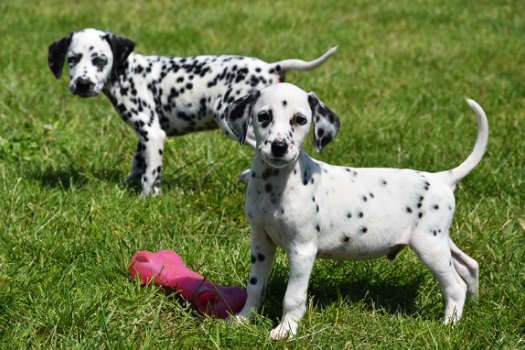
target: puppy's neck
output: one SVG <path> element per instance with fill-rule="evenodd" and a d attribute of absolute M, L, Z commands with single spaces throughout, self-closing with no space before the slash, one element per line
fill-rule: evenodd
<path fill-rule="evenodd" d="M 106 81 L 102 90 L 102 91 L 109 99 L 116 108 L 117 106 L 116 91 L 120 89 L 122 85 L 122 83 L 126 82 L 133 73 L 134 68 L 133 63 L 133 58 L 138 55 L 132 52 L 121 66 L 120 68 L 113 68 L 111 73 L 109 77 Z"/>
<path fill-rule="evenodd" d="M 319 172 L 319 166 L 309 155 L 302 151 L 298 157 L 297 160 L 283 167 L 277 168 L 278 167 L 273 167 L 265 162 L 259 154 L 257 153 L 253 161 L 251 171 L 252 169 L 252 178 L 254 178 L 265 181 L 271 178 L 275 179 L 279 177 L 279 182 L 284 185 L 291 179 L 297 180 L 298 179 L 304 184 L 310 182 L 313 173 Z"/>
<path fill-rule="evenodd" d="M 119 65 L 113 67 L 109 77 L 106 81 L 104 89 L 110 89 L 113 87 L 117 87 L 123 82 L 128 80 L 130 76 L 131 76 L 136 72 L 133 72 L 135 67 L 134 63 L 139 55 L 132 52 L 126 59 L 126 60 Z M 147 66 L 142 69 L 147 70 Z"/>

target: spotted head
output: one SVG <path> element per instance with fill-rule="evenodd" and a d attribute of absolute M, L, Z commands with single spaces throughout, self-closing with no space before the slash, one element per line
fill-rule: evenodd
<path fill-rule="evenodd" d="M 67 62 L 70 78 L 70 89 L 72 93 L 81 97 L 92 97 L 98 95 L 103 88 L 105 84 L 125 63 L 127 58 L 134 48 L 134 44 L 131 40 L 120 37 L 113 34 L 94 29 L 85 29 L 78 32 L 72 33 L 68 36 L 51 44 L 48 50 L 48 64 L 51 70 L 57 79 L 61 76 L 64 63 Z"/>
<path fill-rule="evenodd" d="M 318 152 L 337 136 L 340 124 L 338 116 L 322 103 L 313 92 L 307 93 L 298 87 L 288 83 L 271 85 L 261 90 L 252 91 L 249 95 L 244 96 L 230 104 L 225 111 L 225 117 L 233 133 L 237 136 L 240 143 L 244 143 L 250 121 L 253 126 L 256 139 L 256 151 L 268 165 L 279 168 L 289 165 L 297 160 L 311 125 L 314 125 L 314 143 Z"/>

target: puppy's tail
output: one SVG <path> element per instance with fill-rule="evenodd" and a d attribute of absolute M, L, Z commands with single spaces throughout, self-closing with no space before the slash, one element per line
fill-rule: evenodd
<path fill-rule="evenodd" d="M 305 61 L 298 59 L 289 59 L 276 62 L 271 64 L 277 74 L 279 74 L 284 80 L 284 74 L 289 71 L 293 70 L 300 71 L 306 71 L 311 70 L 316 68 L 322 64 L 337 51 L 337 46 L 331 48 L 327 51 L 321 56 L 311 61 Z"/>
<path fill-rule="evenodd" d="M 481 106 L 476 101 L 469 99 L 465 99 L 471 108 L 476 113 L 478 124 L 478 130 L 477 139 L 472 152 L 460 165 L 450 170 L 438 173 L 441 174 L 445 177 L 445 181 L 449 183 L 453 190 L 455 188 L 456 184 L 473 170 L 480 162 L 486 150 L 489 136 L 489 129 L 487 117 Z"/>

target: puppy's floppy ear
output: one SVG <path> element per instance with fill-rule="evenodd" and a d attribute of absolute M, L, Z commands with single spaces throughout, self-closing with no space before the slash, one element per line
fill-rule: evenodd
<path fill-rule="evenodd" d="M 111 48 L 113 56 L 113 72 L 117 72 L 121 68 L 131 52 L 134 51 L 135 43 L 129 39 L 114 35 L 114 34 L 109 33 L 103 37 L 107 40 Z"/>
<path fill-rule="evenodd" d="M 70 34 L 70 35 L 55 42 L 50 45 L 48 49 L 48 65 L 51 70 L 56 78 L 56 80 L 60 78 L 62 72 L 66 54 L 71 42 L 72 37 L 73 33 Z"/>
<path fill-rule="evenodd" d="M 322 148 L 335 138 L 339 130 L 340 124 L 340 118 L 321 101 L 317 97 L 312 91 L 308 95 L 308 102 L 312 111 L 312 118 L 314 126 L 314 143 L 317 152 L 320 152 Z"/>
<path fill-rule="evenodd" d="M 259 90 L 253 90 L 248 94 L 238 99 L 231 103 L 225 110 L 223 115 L 228 125 L 233 133 L 237 138 L 241 145 L 245 142 L 247 131 L 253 107 L 260 94 Z"/>

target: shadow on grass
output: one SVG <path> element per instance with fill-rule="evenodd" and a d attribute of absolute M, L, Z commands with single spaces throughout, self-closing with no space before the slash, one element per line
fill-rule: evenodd
<path fill-rule="evenodd" d="M 411 277 L 408 281 L 402 282 L 390 278 L 382 279 L 376 276 L 362 277 L 355 279 L 345 279 L 341 278 L 331 279 L 326 276 L 314 278 L 310 283 L 308 290 L 308 303 L 312 298 L 314 306 L 323 310 L 334 304 L 346 303 L 363 305 L 364 310 L 378 310 L 391 315 L 420 316 L 421 310 L 416 307 L 416 299 L 419 292 L 419 287 L 423 281 L 423 274 Z M 277 324 L 282 316 L 282 303 L 286 289 L 288 272 L 283 269 L 273 273 L 266 291 L 264 306 L 266 316 Z"/>
<path fill-rule="evenodd" d="M 20 174 L 24 177 L 38 183 L 45 188 L 60 188 L 64 190 L 68 190 L 72 188 L 80 188 L 85 186 L 94 179 L 104 183 L 117 184 L 135 194 L 138 195 L 143 191 L 139 180 L 130 182 L 126 180 L 127 173 L 122 172 L 114 169 L 82 169 L 72 165 L 62 167 L 58 169 L 50 167 L 43 168 L 38 164 L 24 165 L 20 165 Z M 183 172 L 177 172 L 179 176 L 172 174 L 163 177 L 161 187 L 164 192 L 169 192 L 174 189 L 181 188 L 191 191 L 200 191 L 206 184 L 204 179 L 196 179 Z"/>
<path fill-rule="evenodd" d="M 26 178 L 40 183 L 42 187 L 49 188 L 61 188 L 65 190 L 73 188 L 80 188 L 88 184 L 90 179 L 94 178 L 103 182 L 118 183 L 133 189 L 137 188 L 137 186 L 123 182 L 124 174 L 116 170 L 109 169 L 105 169 L 94 171 L 79 169 L 73 165 L 57 169 L 50 167 L 43 168 L 38 165 L 21 166 L 20 173 Z"/>
<path fill-rule="evenodd" d="M 74 167 L 71 166 L 67 168 L 54 169 L 50 168 L 41 168 L 37 166 L 29 166 L 21 170 L 23 176 L 29 179 L 40 183 L 42 187 L 70 189 L 74 187 L 78 188 L 83 186 L 88 182 L 88 178 Z"/>

